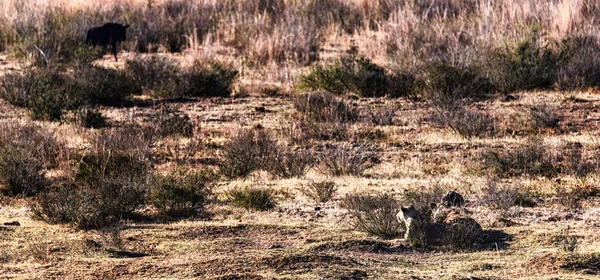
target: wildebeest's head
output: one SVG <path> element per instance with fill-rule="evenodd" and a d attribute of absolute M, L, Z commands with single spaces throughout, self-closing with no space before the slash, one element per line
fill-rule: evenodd
<path fill-rule="evenodd" d="M 88 30 L 86 38 L 86 43 L 91 44 L 95 46 L 99 45 L 105 47 L 112 44 L 112 52 L 117 60 L 116 44 L 126 40 L 126 30 L 130 25 L 126 23 L 125 24 L 111 23 L 107 23 L 100 27 L 95 27 Z"/>

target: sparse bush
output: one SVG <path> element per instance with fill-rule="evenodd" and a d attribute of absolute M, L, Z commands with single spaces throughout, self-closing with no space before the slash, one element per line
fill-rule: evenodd
<path fill-rule="evenodd" d="M 126 75 L 116 70 L 88 65 L 77 67 L 75 76 L 71 76 L 66 70 L 59 68 L 27 68 L 21 73 L 11 73 L 6 75 L 3 81 L 0 96 L 13 105 L 29 109 L 33 118 L 40 120 L 60 120 L 65 111 L 77 109 L 85 105 L 108 105 L 112 106 L 121 105 L 133 94 L 137 94 L 141 92 L 136 86 L 131 83 Z"/>
<path fill-rule="evenodd" d="M 397 108 L 392 105 L 388 105 L 382 107 L 374 108 L 370 108 L 367 113 L 367 120 L 371 123 L 375 125 L 383 126 L 392 125 L 394 124 L 394 118 Z"/>
<path fill-rule="evenodd" d="M 273 152 L 277 150 L 277 143 L 269 132 L 263 129 L 247 129 L 239 132 L 224 145 L 222 152 L 222 158 L 220 162 L 220 166 L 222 174 L 231 179 L 248 176 L 251 173 L 268 165 L 271 159 Z"/>
<path fill-rule="evenodd" d="M 230 97 L 232 85 L 238 75 L 238 71 L 215 61 L 195 61 L 191 67 L 184 68 L 178 63 L 172 60 L 162 57 L 153 56 L 149 58 L 137 58 L 127 61 L 126 67 L 126 71 L 133 79 L 136 85 L 143 89 L 151 92 L 155 97 L 169 99 L 177 99 L 187 97 Z"/>
<path fill-rule="evenodd" d="M 483 169 L 502 177 L 506 177 L 524 175 L 554 177 L 561 171 L 555 166 L 553 156 L 549 153 L 550 149 L 544 144 L 542 140 L 533 138 L 522 144 L 514 148 L 501 151 L 489 150 L 483 153 L 481 160 L 481 165 Z"/>
<path fill-rule="evenodd" d="M 37 216 L 51 223 L 68 223 L 80 229 L 89 229 L 105 227 L 131 214 L 146 202 L 149 168 L 149 147 L 147 139 L 139 128 L 133 127 L 127 127 L 122 130 L 103 131 L 100 135 L 92 139 L 92 146 L 89 154 L 83 156 L 78 167 L 73 183 L 61 183 L 54 189 L 41 195 L 38 204 L 32 207 Z"/>
<path fill-rule="evenodd" d="M 194 132 L 194 127 L 189 116 L 174 108 L 168 106 L 162 107 L 157 115 L 153 117 L 153 123 L 156 124 L 156 129 L 158 130 L 158 134 L 164 137 L 166 136 L 179 135 L 185 137 L 192 137 Z"/>
<path fill-rule="evenodd" d="M 354 149 L 345 145 L 342 146 L 332 147 L 328 149 L 321 154 L 319 162 L 321 171 L 326 174 L 333 176 L 339 176 L 348 175 L 357 176 L 361 175 L 363 171 L 375 165 L 378 161 L 376 157 L 376 153 L 372 147 L 366 146 L 360 146 Z"/>
<path fill-rule="evenodd" d="M 493 117 L 486 113 L 470 110 L 466 110 L 461 107 L 446 107 L 435 111 L 431 118 L 433 123 L 441 127 L 447 127 L 465 138 L 480 137 L 491 137 L 495 135 L 495 122 Z"/>
<path fill-rule="evenodd" d="M 490 208 L 503 210 L 507 210 L 513 206 L 517 205 L 520 196 L 520 192 L 518 188 L 507 185 L 502 185 L 496 180 L 492 179 L 488 179 L 487 183 L 483 189 L 482 188 L 483 197 L 482 199 Z"/>
<path fill-rule="evenodd" d="M 315 122 L 326 123 L 351 123 L 357 121 L 360 112 L 350 104 L 331 94 L 322 92 L 314 92 L 304 95 L 300 95 L 294 99 L 294 107 L 301 116 Z"/>
<path fill-rule="evenodd" d="M 45 178 L 45 174 L 42 163 L 29 152 L 23 149 L 11 147 L 7 147 L 0 149 L 0 183 L 5 187 L 4 192 L 10 195 L 16 196 L 19 195 L 30 196 L 45 190 L 49 185 L 49 181 Z"/>
<path fill-rule="evenodd" d="M 57 166 L 61 157 L 61 153 L 66 150 L 65 144 L 57 140 L 53 132 L 51 132 L 38 125 L 32 124 L 27 124 L 23 125 L 15 123 L 3 123 L 0 127 L 0 148 L 12 150 L 13 149 L 20 149 L 26 151 L 31 154 L 31 157 L 37 160 L 47 169 L 53 168 Z"/>
<path fill-rule="evenodd" d="M 158 209 L 159 213 L 169 216 L 176 217 L 185 217 L 196 214 L 200 211 L 203 211 L 204 206 L 208 203 L 212 191 L 211 187 L 213 175 L 206 172 L 191 171 L 191 172 L 180 171 L 162 175 L 155 176 L 153 185 L 150 190 L 150 202 Z"/>
<path fill-rule="evenodd" d="M 556 84 L 560 90 L 570 90 L 577 89 L 592 88 L 600 86 L 600 52 L 600 44 L 595 36 L 569 36 L 561 41 L 561 52 L 560 54 L 561 60 L 556 70 L 557 72 Z"/>
<path fill-rule="evenodd" d="M 558 113 L 556 108 L 546 103 L 542 103 L 533 106 L 530 108 L 529 113 L 532 123 L 533 129 L 552 128 L 557 128 L 562 118 Z"/>
<path fill-rule="evenodd" d="M 301 177 L 305 175 L 313 164 L 315 160 L 315 158 L 312 152 L 308 150 L 290 150 L 286 147 L 278 146 L 274 151 L 273 149 L 269 159 L 265 164 L 264 169 L 273 176 L 277 176 L 283 178 Z"/>
<path fill-rule="evenodd" d="M 226 195 L 230 203 L 235 206 L 244 208 L 247 210 L 253 209 L 262 211 L 270 209 L 274 207 L 276 203 L 272 191 L 268 189 L 258 188 L 250 188 L 252 187 L 240 188 L 238 187 L 233 189 L 226 192 Z"/>
<path fill-rule="evenodd" d="M 306 196 L 318 203 L 325 203 L 333 198 L 337 192 L 338 188 L 335 182 L 327 180 L 323 181 L 312 181 L 301 188 L 301 192 Z"/>
<path fill-rule="evenodd" d="M 173 60 L 165 56 L 151 55 L 153 56 L 137 57 L 127 60 L 125 66 L 125 71 L 132 77 L 132 81 L 138 85 L 144 92 L 148 92 L 156 97 L 165 97 L 163 98 L 176 97 L 184 94 L 179 92 L 182 90 L 182 86 L 178 84 L 179 75 L 181 75 L 181 65 Z"/>
<path fill-rule="evenodd" d="M 431 203 L 439 203 L 441 199 L 447 191 L 447 190 L 440 185 L 439 182 L 435 182 L 432 184 L 415 186 L 404 190 L 401 200 L 403 204 L 408 205 L 413 205 L 420 214 L 424 217 L 431 217 L 432 211 L 435 210 L 431 208 Z"/>
<path fill-rule="evenodd" d="M 381 194 L 377 195 L 353 194 L 349 194 L 342 200 L 342 207 L 348 210 L 354 219 L 354 226 L 359 230 L 387 239 L 395 238 L 403 234 L 403 228 L 397 220 L 396 215 L 400 209 L 398 202 L 390 196 Z"/>
<path fill-rule="evenodd" d="M 368 59 L 364 57 L 357 57 L 350 55 L 341 58 L 333 64 L 326 66 L 317 65 L 311 68 L 310 72 L 302 77 L 299 85 L 300 89 L 313 91 L 316 90 L 322 90 L 341 95 L 353 93 L 363 97 L 381 97 L 390 94 L 389 89 L 389 80 L 388 75 L 385 69 L 373 63 Z"/>

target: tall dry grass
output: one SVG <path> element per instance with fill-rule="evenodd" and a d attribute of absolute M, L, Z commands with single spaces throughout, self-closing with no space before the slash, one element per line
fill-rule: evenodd
<path fill-rule="evenodd" d="M 545 40 L 560 41 L 570 36 L 594 35 L 598 30 L 600 2 L 591 0 L 451 0 L 429 1 L 407 0 L 224 0 L 139 0 L 131 1 L 109 0 L 100 2 L 77 0 L 5 0 L 0 3 L 0 51 L 8 49 L 22 56 L 32 55 L 38 48 L 58 56 L 83 39 L 88 28 L 112 21 L 132 23 L 124 48 L 129 51 L 144 52 L 174 52 L 189 51 L 234 58 L 241 67 L 253 70 L 269 69 L 270 73 L 260 73 L 280 81 L 292 82 L 292 71 L 324 58 L 322 49 L 332 44 L 339 48 L 339 53 L 352 46 L 356 47 L 359 53 L 376 62 L 389 65 L 414 66 L 433 58 L 455 61 L 472 61 L 481 53 L 526 39 L 533 33 Z M 278 69 L 283 73 L 272 73 Z"/>

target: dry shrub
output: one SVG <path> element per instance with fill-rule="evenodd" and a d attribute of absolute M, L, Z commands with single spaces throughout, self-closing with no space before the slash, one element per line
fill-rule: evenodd
<path fill-rule="evenodd" d="M 297 96 L 294 100 L 294 107 L 301 117 L 317 123 L 330 123 L 339 124 L 352 123 L 358 120 L 359 112 L 357 109 L 347 102 L 340 98 L 328 93 L 322 92 L 312 92 L 312 93 Z"/>
<path fill-rule="evenodd" d="M 300 177 L 304 176 L 313 165 L 316 160 L 312 151 L 305 149 L 294 150 L 290 147 L 279 145 L 272 153 L 269 157 L 270 158 L 264 167 L 267 172 L 274 176 L 282 178 L 287 178 Z"/>
<path fill-rule="evenodd" d="M 451 159 L 442 155 L 435 154 L 429 153 L 422 153 L 420 159 L 420 166 L 421 170 L 424 174 L 433 176 L 438 175 L 444 175 L 450 172 L 450 168 Z"/>
<path fill-rule="evenodd" d="M 67 149 L 64 144 L 64 143 L 56 139 L 54 132 L 49 131 L 38 125 L 30 123 L 29 124 L 3 123 L 0 126 L 0 147 L 8 149 L 21 149 L 26 151 L 31 154 L 32 157 L 41 162 L 44 168 L 48 169 L 57 167 L 62 156 L 61 154 Z"/>
<path fill-rule="evenodd" d="M 519 202 L 520 192 L 519 188 L 506 184 L 502 184 L 497 181 L 499 180 L 493 179 L 488 179 L 486 185 L 482 189 L 483 196 L 482 199 L 484 203 L 492 209 L 507 210 Z"/>
<path fill-rule="evenodd" d="M 553 106 L 546 103 L 540 103 L 532 106 L 529 110 L 529 115 L 531 119 L 533 129 L 538 130 L 548 128 L 558 128 L 559 123 L 562 119 L 562 117 L 558 111 L 558 109 Z"/>
<path fill-rule="evenodd" d="M 241 177 L 245 177 L 255 171 L 268 166 L 273 152 L 277 150 L 277 142 L 273 137 L 271 133 L 264 129 L 245 129 L 240 131 L 234 136 L 223 146 L 220 164 L 221 173 L 228 178 L 233 179 Z"/>
<path fill-rule="evenodd" d="M 181 170 L 162 175 L 155 175 L 154 182 L 150 189 L 150 202 L 156 207 L 160 214 L 172 217 L 186 217 L 195 215 L 203 211 L 205 205 L 209 202 L 212 191 L 212 183 L 214 180 L 214 174 L 206 171 Z"/>
<path fill-rule="evenodd" d="M 306 196 L 310 198 L 314 201 L 318 203 L 325 203 L 330 200 L 334 197 L 338 189 L 338 187 L 335 182 L 327 180 L 323 181 L 312 181 L 301 188 L 301 192 Z"/>
<path fill-rule="evenodd" d="M 382 238 L 387 239 L 395 238 L 403 234 L 403 228 L 397 220 L 396 215 L 399 211 L 400 207 L 397 201 L 389 195 L 380 194 L 376 195 L 358 194 L 350 194 L 343 198 L 341 206 L 349 211 L 350 215 L 354 218 L 354 225 L 357 229 Z"/>
<path fill-rule="evenodd" d="M 241 207 L 247 210 L 252 209 L 262 211 L 267 210 L 272 208 L 276 205 L 272 190 L 268 189 L 260 188 L 247 187 L 245 188 L 237 187 L 233 189 L 226 192 L 226 196 L 229 202 L 233 205 L 237 207 Z"/>
<path fill-rule="evenodd" d="M 75 176 L 70 182 L 59 183 L 51 190 L 40 195 L 37 203 L 31 207 L 36 216 L 51 223 L 68 223 L 79 229 L 91 229 L 105 227 L 120 220 L 121 218 L 129 216 L 141 206 L 145 204 L 148 189 L 150 164 L 149 159 L 152 140 L 152 134 L 138 126 L 129 126 L 119 129 L 115 129 L 104 131 L 92 139 L 90 150 L 80 159 Z"/>
<path fill-rule="evenodd" d="M 431 207 L 431 203 L 439 203 L 441 199 L 446 193 L 448 190 L 438 182 L 433 182 L 424 186 L 423 185 L 413 186 L 404 190 L 401 197 L 402 204 L 407 205 L 413 205 L 420 214 L 424 217 L 431 217 L 433 209 Z"/>
<path fill-rule="evenodd" d="M 21 195 L 28 196 L 34 195 L 45 190 L 49 185 L 49 181 L 45 178 L 45 174 L 42 163 L 29 152 L 27 150 L 16 148 L 2 148 L 0 151 L 0 182 L 4 187 L 4 193 L 8 195 L 15 196 Z"/>
<path fill-rule="evenodd" d="M 397 110 L 397 106 L 391 105 L 387 105 L 380 107 L 371 107 L 368 109 L 366 118 L 368 122 L 372 123 L 373 125 L 382 126 L 394 125 L 394 117 Z"/>
<path fill-rule="evenodd" d="M 461 107 L 448 108 L 437 108 L 436 112 L 432 115 L 431 120 L 435 125 L 442 127 L 447 127 L 465 138 L 482 137 L 493 137 L 496 131 L 495 126 L 495 121 L 493 117 L 486 113 L 472 110 L 467 110 Z"/>
<path fill-rule="evenodd" d="M 481 167 L 491 173 L 501 177 L 507 177 L 524 175 L 554 177 L 561 171 L 554 165 L 553 155 L 548 151 L 552 151 L 544 144 L 542 139 L 530 138 L 525 143 L 520 144 L 516 147 L 500 151 L 494 150 L 489 150 L 484 152 L 481 157 Z"/>
<path fill-rule="evenodd" d="M 108 126 L 108 121 L 107 123 L 106 117 L 103 116 L 101 112 L 96 109 L 85 107 L 77 111 L 77 122 L 82 126 L 88 128 L 93 128 L 97 129 L 102 128 Z"/>
<path fill-rule="evenodd" d="M 194 132 L 194 126 L 189 116 L 175 108 L 170 106 L 164 106 L 160 108 L 158 113 L 151 118 L 152 123 L 156 125 L 157 132 L 159 135 L 164 137 L 169 136 L 173 136 L 192 137 Z"/>
<path fill-rule="evenodd" d="M 363 145 L 356 147 L 350 147 L 346 144 L 341 146 L 335 146 L 327 148 L 319 157 L 319 170 L 323 173 L 332 176 L 341 176 L 345 175 L 360 176 L 365 170 L 370 168 L 375 165 L 378 161 L 376 157 L 376 152 L 374 148 L 370 146 Z"/>

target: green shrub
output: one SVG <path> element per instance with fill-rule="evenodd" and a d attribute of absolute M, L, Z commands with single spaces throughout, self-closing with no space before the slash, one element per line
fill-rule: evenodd
<path fill-rule="evenodd" d="M 302 76 L 299 85 L 300 89 L 313 91 L 316 90 L 322 90 L 340 95 L 354 93 L 363 97 L 381 97 L 390 94 L 389 89 L 389 78 L 385 69 L 373 63 L 368 59 L 364 57 L 357 57 L 350 55 L 341 58 L 333 64 L 326 66 L 319 65 L 311 67 L 310 72 Z"/>
<path fill-rule="evenodd" d="M 419 81 L 415 82 L 415 91 L 427 100 L 434 106 L 441 108 L 445 108 L 449 106 L 456 106 L 461 100 L 466 98 L 475 99 L 483 99 L 489 97 L 495 90 L 494 84 L 484 75 L 480 69 L 472 65 L 454 64 L 444 61 L 434 61 L 425 65 L 420 72 Z"/>
<path fill-rule="evenodd" d="M 213 179 L 213 175 L 205 172 L 189 171 L 178 171 L 163 175 L 156 175 L 154 179 L 154 183 L 150 190 L 150 201 L 157 209 L 161 214 L 174 217 L 185 217 L 194 215 L 203 210 L 204 206 L 208 203 L 211 193 L 211 186 Z"/>
<path fill-rule="evenodd" d="M 396 216 L 400 209 L 398 202 L 390 196 L 381 194 L 377 195 L 355 194 L 349 194 L 342 200 L 342 207 L 348 210 L 354 219 L 354 225 L 357 229 L 385 239 L 392 239 L 402 235 L 404 231 L 402 226 L 398 221 Z"/>
<path fill-rule="evenodd" d="M 49 186 L 49 181 L 45 178 L 45 174 L 42 163 L 30 153 L 26 150 L 12 147 L 0 149 L 0 182 L 4 187 L 5 193 L 15 196 L 19 195 L 30 196 L 45 190 Z"/>
<path fill-rule="evenodd" d="M 488 71 L 492 79 L 501 91 L 506 92 L 512 92 L 520 90 L 548 89 L 553 87 L 555 81 L 557 65 L 559 58 L 556 51 L 544 44 L 539 35 L 535 33 L 518 43 L 494 50 L 488 58 Z"/>
<path fill-rule="evenodd" d="M 268 189 L 245 187 L 247 188 L 241 188 L 237 187 L 225 193 L 230 203 L 234 206 L 244 208 L 248 210 L 253 209 L 262 211 L 270 209 L 274 207 L 276 203 L 272 191 Z"/>
<path fill-rule="evenodd" d="M 335 182 L 327 180 L 323 181 L 312 181 L 302 187 L 301 192 L 306 196 L 318 203 L 325 203 L 333 198 L 337 192 L 338 188 Z"/>

